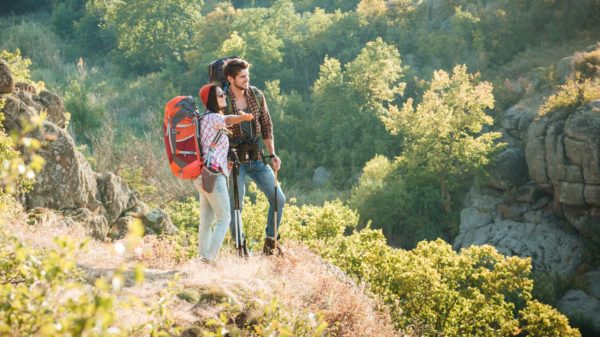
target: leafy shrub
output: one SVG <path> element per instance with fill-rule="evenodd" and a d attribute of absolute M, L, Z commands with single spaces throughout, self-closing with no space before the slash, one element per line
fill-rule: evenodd
<path fill-rule="evenodd" d="M 574 112 L 578 107 L 582 106 L 595 99 L 600 98 L 600 79 L 581 78 L 580 74 L 575 76 L 577 78 L 568 80 L 565 84 L 561 85 L 557 92 L 548 98 L 544 104 L 540 108 L 538 117 L 542 117 L 554 111 L 566 111 L 570 113 Z"/>
<path fill-rule="evenodd" d="M 573 60 L 574 66 L 575 71 L 581 73 L 585 78 L 600 77 L 600 47 L 592 51 L 580 53 L 575 53 Z"/>

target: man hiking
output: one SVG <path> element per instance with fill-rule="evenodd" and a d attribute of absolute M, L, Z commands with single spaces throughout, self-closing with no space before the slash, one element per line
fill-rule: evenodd
<path fill-rule="evenodd" d="M 239 58 L 234 58 L 227 61 L 223 69 L 224 75 L 230 85 L 226 92 L 230 100 L 230 106 L 226 112 L 230 114 L 237 114 L 239 110 L 254 116 L 253 120 L 230 126 L 230 150 L 236 154 L 240 164 L 237 173 L 238 201 L 241 210 L 243 208 L 243 200 L 245 193 L 245 179 L 248 175 L 266 196 L 269 202 L 267 222 L 265 229 L 266 234 L 263 251 L 264 255 L 282 254 L 282 250 L 278 245 L 278 231 L 282 216 L 285 197 L 276 179 L 276 172 L 281 168 L 281 160 L 276 154 L 272 122 L 264 96 L 258 89 L 250 86 L 249 63 Z M 259 138 L 261 138 L 269 154 L 261 154 L 258 144 Z M 235 193 L 231 192 L 231 209 L 234 210 Z M 237 233 L 241 243 L 245 245 L 244 233 Z M 237 231 L 232 221 L 230 227 L 233 238 Z M 270 158 L 270 168 L 262 161 Z"/>

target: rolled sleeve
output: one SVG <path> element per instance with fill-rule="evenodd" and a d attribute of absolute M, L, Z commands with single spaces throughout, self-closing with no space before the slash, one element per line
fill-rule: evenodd
<path fill-rule="evenodd" d="M 263 113 L 260 115 L 261 133 L 263 139 L 273 139 L 273 126 L 272 121 L 266 102 L 265 96 L 261 93 L 260 98 L 261 96 L 261 102 L 259 102 L 262 106 Z"/>

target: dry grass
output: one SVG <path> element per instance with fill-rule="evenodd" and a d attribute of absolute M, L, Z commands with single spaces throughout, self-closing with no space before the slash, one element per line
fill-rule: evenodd
<path fill-rule="evenodd" d="M 126 273 L 127 279 L 123 297 L 134 296 L 146 305 L 152 307 L 175 275 L 179 275 L 178 284 L 184 292 L 189 292 L 204 299 L 201 303 L 176 299 L 169 305 L 175 320 L 180 326 L 188 326 L 200 321 L 216 317 L 220 309 L 216 304 L 222 299 L 226 298 L 234 302 L 252 301 L 265 302 L 275 299 L 298 314 L 306 310 L 321 313 L 329 325 L 328 331 L 335 336 L 401 336 L 394 328 L 390 319 L 379 303 L 367 295 L 363 287 L 356 284 L 336 268 L 325 262 L 302 245 L 291 243 L 287 245 L 286 257 L 271 257 L 255 256 L 248 259 L 240 259 L 227 249 L 222 251 L 215 265 L 207 265 L 195 258 L 181 265 L 169 256 L 147 254 L 159 247 L 161 251 L 169 251 L 165 241 L 151 236 L 143 238 L 141 254 L 119 254 L 115 249 L 115 243 L 101 242 L 89 239 L 81 225 L 64 217 L 56 211 L 38 210 L 31 216 L 22 215 L 12 218 L 9 227 L 10 232 L 36 248 L 53 247 L 52 237 L 65 234 L 78 242 L 88 240 L 87 248 L 77 254 L 78 265 L 88 274 L 87 279 L 91 281 L 97 277 L 111 275 L 118 267 L 130 268 L 140 260 L 153 261 L 152 265 L 162 269 L 144 269 L 145 281 L 135 286 L 132 273 Z M 119 312 L 120 320 L 131 326 L 145 322 L 150 316 L 136 308 L 122 308 Z"/>

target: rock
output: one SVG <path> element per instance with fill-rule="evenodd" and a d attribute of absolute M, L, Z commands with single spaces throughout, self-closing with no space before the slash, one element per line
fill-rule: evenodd
<path fill-rule="evenodd" d="M 27 105 L 17 96 L 13 94 L 5 96 L 6 100 L 3 111 L 5 118 L 3 122 L 4 128 L 7 130 L 22 130 L 23 126 L 22 123 L 22 119 L 29 121 L 33 117 L 37 115 L 34 108 Z"/>
<path fill-rule="evenodd" d="M 578 237 L 566 232 L 556 223 L 543 218 L 544 222 L 538 224 L 517 222 L 510 220 L 503 220 L 460 233 L 454 244 L 455 249 L 465 248 L 474 245 L 481 245 L 488 244 L 494 246 L 505 255 L 525 257 L 530 257 L 535 270 L 544 272 L 553 271 L 563 277 L 568 277 L 572 275 L 581 262 L 584 251 L 584 242 Z"/>
<path fill-rule="evenodd" d="M 27 201 L 28 208 L 43 207 L 56 209 L 69 208 L 73 209 L 86 208 L 98 214 L 106 215 L 101 203 L 96 198 L 98 192 L 95 174 L 82 154 L 75 150 L 74 142 L 65 130 L 49 122 L 44 122 L 37 137 L 47 143 L 37 153 L 44 158 L 46 162 L 41 172 L 37 175 L 35 186 L 28 196 Z"/>
<path fill-rule="evenodd" d="M 35 86 L 25 82 L 17 82 L 16 84 L 15 82 L 15 87 L 16 91 L 21 92 L 25 92 L 31 94 L 37 94 L 37 90 L 36 90 Z"/>
<path fill-rule="evenodd" d="M 584 196 L 584 184 L 580 183 L 561 182 L 560 185 L 559 196 L 559 200 L 562 204 L 576 206 L 585 205 Z"/>
<path fill-rule="evenodd" d="M 598 300 L 600 300 L 600 268 L 596 268 L 598 269 L 585 273 L 582 278 L 584 285 L 584 289 L 587 294 L 593 297 Z"/>
<path fill-rule="evenodd" d="M 528 130 L 527 137 L 527 141 L 525 149 L 526 161 L 531 179 L 544 189 L 552 191 L 550 181 L 547 174 L 547 166 L 545 148 L 545 138 L 546 128 L 548 123 L 547 119 L 542 119 L 533 122 Z"/>
<path fill-rule="evenodd" d="M 466 232 L 488 224 L 492 222 L 492 216 L 489 212 L 481 211 L 474 207 L 469 207 L 462 210 L 460 214 L 460 232 Z"/>
<path fill-rule="evenodd" d="M 565 57 L 560 60 L 557 64 L 556 71 L 557 71 L 557 75 L 561 83 L 565 83 L 570 77 L 570 76 L 574 69 L 574 61 L 573 63 L 574 57 L 572 56 L 568 56 L 570 57 Z"/>
<path fill-rule="evenodd" d="M 39 94 L 39 96 L 34 96 L 33 99 L 40 104 L 43 108 L 48 113 L 47 120 L 57 125 L 62 128 L 65 128 L 66 124 L 66 118 L 64 108 L 64 104 L 61 98 L 57 95 L 51 92 L 46 90 L 42 90 Z"/>
<path fill-rule="evenodd" d="M 316 186 L 323 186 L 329 180 L 331 173 L 324 167 L 321 166 L 316 169 L 315 170 L 312 179 L 313 184 Z"/>
<path fill-rule="evenodd" d="M 137 219 L 131 216 L 125 216 L 118 219 L 110 228 L 108 232 L 108 237 L 114 240 L 118 240 L 123 238 L 127 235 L 129 226 Z"/>
<path fill-rule="evenodd" d="M 129 209 L 129 202 L 132 196 L 132 192 L 126 183 L 122 179 L 111 172 L 109 172 L 97 176 L 96 180 L 99 194 L 99 198 L 103 205 L 106 211 L 108 221 L 111 223 L 115 222 L 121 215 L 125 211 Z"/>
<path fill-rule="evenodd" d="M 163 210 L 159 209 L 154 209 L 145 215 L 143 219 L 144 226 L 149 233 L 162 234 L 175 234 L 178 230 L 173 224 L 169 216 Z"/>
<path fill-rule="evenodd" d="M 557 303 L 558 310 L 568 316 L 571 321 L 575 321 L 576 323 L 585 325 L 585 327 L 591 329 L 595 335 L 600 335 L 600 300 L 590 296 L 581 290 L 569 290 Z"/>
<path fill-rule="evenodd" d="M 506 131 L 509 135 L 521 141 L 526 139 L 527 135 L 527 130 L 529 126 L 533 121 L 537 113 L 532 109 L 522 104 L 517 104 L 504 112 L 502 118 L 502 126 Z"/>
<path fill-rule="evenodd" d="M 543 191 L 535 184 L 529 184 L 520 186 L 515 192 L 514 195 L 514 199 L 517 201 L 531 204 L 535 202 L 543 195 Z"/>
<path fill-rule="evenodd" d="M 108 232 L 108 223 L 105 217 L 93 212 L 86 208 L 78 208 L 80 209 L 68 210 L 64 211 L 65 216 L 69 216 L 75 221 L 81 223 L 86 229 L 86 234 L 91 236 L 96 239 L 102 241 L 106 240 Z"/>
<path fill-rule="evenodd" d="M 600 184 L 600 98 L 587 104 L 586 106 L 572 114 L 567 120 L 565 126 L 565 151 L 570 161 L 575 165 L 582 167 L 583 171 L 583 176 L 585 184 Z"/>
<path fill-rule="evenodd" d="M 14 90 L 14 80 L 11 73 L 7 63 L 4 60 L 0 59 L 0 94 L 12 93 Z"/>
<path fill-rule="evenodd" d="M 486 182 L 488 186 L 502 190 L 507 190 L 524 184 L 528 179 L 528 170 L 527 163 L 525 159 L 525 153 L 519 148 L 508 148 L 494 158 L 488 167 L 489 177 Z"/>
<path fill-rule="evenodd" d="M 598 245 L 600 245 L 600 208 L 591 208 L 580 206 L 565 206 L 563 209 L 563 213 L 568 222 L 581 234 Z"/>

